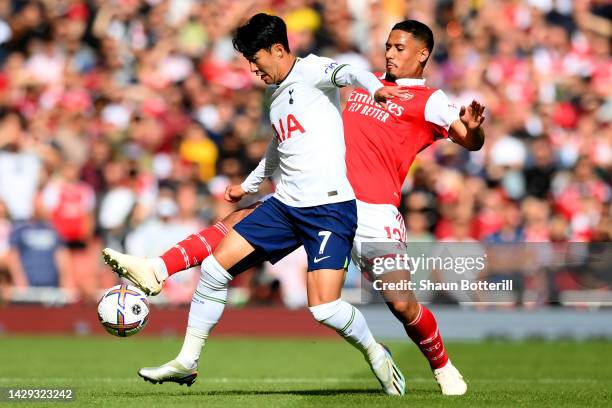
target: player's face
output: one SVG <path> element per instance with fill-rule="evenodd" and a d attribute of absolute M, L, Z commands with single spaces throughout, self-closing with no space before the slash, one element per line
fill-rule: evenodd
<path fill-rule="evenodd" d="M 409 33 L 402 30 L 392 30 L 386 43 L 386 72 L 395 78 L 403 78 L 420 77 L 422 73 L 424 64 L 429 56 L 429 52 L 423 42 L 415 38 Z"/>
<path fill-rule="evenodd" d="M 264 82 L 269 85 L 276 83 L 278 78 L 279 68 L 279 63 L 277 55 L 274 48 L 270 51 L 263 49 L 259 50 L 252 58 L 248 59 L 251 72 L 255 73 Z"/>

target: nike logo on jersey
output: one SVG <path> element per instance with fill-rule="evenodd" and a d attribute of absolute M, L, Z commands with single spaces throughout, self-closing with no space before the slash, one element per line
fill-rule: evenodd
<path fill-rule="evenodd" d="M 318 263 L 323 260 L 332 257 L 330 256 L 324 256 L 326 257 L 318 258 L 316 257 L 313 259 L 314 263 Z"/>

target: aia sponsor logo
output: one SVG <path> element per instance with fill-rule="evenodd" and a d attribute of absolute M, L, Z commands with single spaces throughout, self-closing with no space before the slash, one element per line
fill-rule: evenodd
<path fill-rule="evenodd" d="M 279 144 L 286 140 L 291 138 L 294 132 L 306 133 L 303 127 L 298 120 L 293 114 L 289 114 L 283 122 L 282 117 L 278 122 L 278 124 L 274 123 L 272 125 L 273 129 L 278 140 Z"/>

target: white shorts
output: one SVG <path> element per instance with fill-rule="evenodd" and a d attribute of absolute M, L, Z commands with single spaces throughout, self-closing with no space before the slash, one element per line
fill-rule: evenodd
<path fill-rule="evenodd" d="M 367 203 L 357 200 L 357 207 L 358 225 L 351 254 L 352 261 L 361 272 L 370 276 L 371 272 L 367 261 L 377 257 L 398 254 L 402 255 L 406 253 L 406 230 L 404 220 L 402 216 L 396 207 L 390 204 L 373 204 Z"/>

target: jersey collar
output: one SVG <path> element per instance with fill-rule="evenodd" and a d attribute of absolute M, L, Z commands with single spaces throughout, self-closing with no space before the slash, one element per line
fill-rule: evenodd
<path fill-rule="evenodd" d="M 396 83 L 401 86 L 424 86 L 426 81 L 426 79 L 422 78 L 400 78 L 396 80 Z"/>
<path fill-rule="evenodd" d="M 394 82 L 398 85 L 403 86 L 424 86 L 426 81 L 426 79 L 422 78 L 399 78 Z M 379 79 L 384 79 L 386 78 L 386 74 L 384 73 L 383 72 Z"/>

